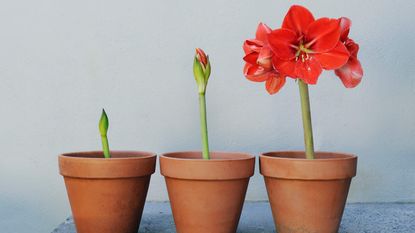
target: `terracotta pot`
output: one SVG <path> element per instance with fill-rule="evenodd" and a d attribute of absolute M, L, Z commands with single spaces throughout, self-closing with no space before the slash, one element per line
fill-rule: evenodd
<path fill-rule="evenodd" d="M 64 178 L 67 191 L 77 232 L 78 233 L 137 233 L 143 210 L 150 180 L 150 176 L 155 172 L 156 154 L 148 152 L 111 151 L 111 159 L 105 159 L 102 152 L 83 152 L 63 154 L 59 156 L 59 163 L 60 173 Z"/>
<path fill-rule="evenodd" d="M 316 152 L 316 159 L 312 160 L 305 159 L 305 153 L 298 151 L 284 151 L 282 152 L 275 152 L 265 153 L 260 156 L 260 172 L 264 177 L 270 203 L 276 227 L 278 233 L 334 233 L 338 232 L 339 227 L 347 197 L 351 180 L 356 175 L 357 157 L 350 154 L 322 152 Z"/>
<path fill-rule="evenodd" d="M 237 228 L 245 197 L 246 192 L 250 177 L 254 174 L 255 157 L 247 154 L 240 153 L 210 152 L 211 160 L 203 160 L 201 152 L 178 152 L 174 153 L 168 153 L 160 156 L 160 161 L 161 173 L 165 178 L 177 233 L 235 233 Z"/>

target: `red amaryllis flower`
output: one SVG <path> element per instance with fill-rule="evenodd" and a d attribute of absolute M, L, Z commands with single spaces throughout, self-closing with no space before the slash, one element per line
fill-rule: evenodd
<path fill-rule="evenodd" d="M 346 64 L 340 68 L 335 70 L 335 74 L 339 77 L 346 88 L 353 88 L 357 86 L 361 81 L 363 74 L 363 70 L 359 60 L 358 60 L 357 56 L 359 49 L 359 45 L 352 40 L 348 36 L 350 30 L 351 24 L 351 20 L 345 17 L 340 18 L 340 23 L 341 33 L 340 40 L 346 47 L 350 54 L 350 56 Z"/>
<path fill-rule="evenodd" d="M 269 46 L 274 53 L 272 61 L 274 67 L 280 72 L 294 78 L 299 78 L 308 84 L 316 84 L 319 76 L 323 69 L 330 70 L 339 68 L 346 64 L 349 58 L 349 53 L 346 47 L 340 40 L 340 20 L 327 18 L 322 18 L 315 20 L 311 12 L 302 6 L 293 5 L 289 10 L 283 21 L 282 28 L 272 31 L 268 36 L 268 40 Z"/>
<path fill-rule="evenodd" d="M 285 83 L 286 78 L 280 73 L 275 70 L 272 64 L 272 58 L 273 54 L 268 45 L 267 40 L 267 36 L 272 30 L 266 25 L 261 22 L 258 26 L 255 39 L 247 40 L 244 43 L 243 48 L 245 53 L 245 57 L 243 58 L 246 62 L 244 69 L 244 74 L 248 80 L 256 82 L 266 82 L 266 89 L 269 94 L 275 94 L 282 88 Z"/>

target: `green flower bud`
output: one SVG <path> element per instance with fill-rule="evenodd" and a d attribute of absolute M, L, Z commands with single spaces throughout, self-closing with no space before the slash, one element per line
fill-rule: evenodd
<path fill-rule="evenodd" d="M 204 94 L 206 90 L 206 88 L 211 71 L 211 67 L 210 63 L 209 58 L 204 52 L 201 48 L 197 48 L 195 58 L 194 57 L 193 71 L 196 82 L 198 86 L 198 90 L 199 94 Z"/>
<path fill-rule="evenodd" d="M 99 123 L 99 129 L 101 136 L 106 136 L 107 134 L 108 129 L 109 125 L 109 121 L 106 113 L 104 109 L 102 111 L 101 117 Z"/>

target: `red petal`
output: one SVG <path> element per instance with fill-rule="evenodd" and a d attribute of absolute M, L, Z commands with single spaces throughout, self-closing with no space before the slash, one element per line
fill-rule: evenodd
<path fill-rule="evenodd" d="M 254 82 L 263 82 L 267 80 L 268 80 L 268 74 L 266 73 L 264 74 L 253 76 L 246 76 L 247 79 Z"/>
<path fill-rule="evenodd" d="M 256 52 L 260 52 L 261 49 L 263 45 L 263 42 L 256 40 L 246 40 L 243 45 L 244 52 L 247 54 L 247 53 Z"/>
<path fill-rule="evenodd" d="M 317 53 L 326 52 L 334 48 L 337 44 L 339 40 L 340 36 L 340 29 L 339 20 L 335 19 L 321 18 L 311 23 L 306 32 L 306 43 L 307 41 L 306 47 L 312 50 Z"/>
<path fill-rule="evenodd" d="M 302 79 L 305 83 L 310 84 L 316 84 L 319 76 L 322 72 L 322 68 L 320 64 L 317 60 L 317 59 L 310 55 L 309 59 L 303 61 L 299 60 L 296 63 L 295 71 L 296 69 L 296 77 Z"/>
<path fill-rule="evenodd" d="M 339 41 L 336 47 L 328 52 L 324 53 L 314 54 L 313 56 L 318 60 L 322 67 L 322 68 L 327 70 L 336 69 L 341 67 L 346 64 L 346 63 L 349 59 L 350 55 L 347 49 L 343 43 Z"/>
<path fill-rule="evenodd" d="M 286 81 L 286 78 L 276 73 L 271 73 L 270 72 L 269 77 L 266 81 L 266 89 L 268 93 L 272 95 L 273 94 L 277 93 L 284 85 Z"/>
<path fill-rule="evenodd" d="M 244 74 L 248 80 L 256 82 L 263 82 L 267 80 L 268 78 L 268 73 L 270 73 L 266 71 L 261 67 L 257 65 L 253 65 L 246 63 L 244 69 Z"/>
<path fill-rule="evenodd" d="M 357 58 L 351 57 L 348 62 L 344 66 L 339 69 L 335 69 L 335 74 L 339 77 L 346 88 L 353 88 L 357 86 L 360 83 L 363 76 L 363 70 L 359 61 Z"/>
<path fill-rule="evenodd" d="M 250 53 L 243 57 L 243 60 L 247 62 L 248 63 L 253 64 L 253 65 L 257 63 L 258 55 L 259 54 L 255 52 L 251 52 L 253 53 Z"/>
<path fill-rule="evenodd" d="M 198 58 L 199 62 L 203 64 L 206 68 L 207 62 L 207 57 L 205 53 L 202 49 L 198 48 L 196 48 L 196 57 Z"/>
<path fill-rule="evenodd" d="M 292 46 L 296 45 L 297 43 L 297 37 L 294 31 L 293 31 L 286 29 L 277 29 L 268 34 L 268 42 L 271 49 L 274 53 L 277 56 L 282 59 L 287 60 L 288 60 L 295 57 L 295 50 Z"/>
<path fill-rule="evenodd" d="M 340 40 L 343 42 L 347 40 L 351 25 L 351 23 L 352 23 L 350 19 L 346 17 L 342 17 L 338 20 L 340 20 Z"/>
<path fill-rule="evenodd" d="M 286 15 L 283 22 L 282 27 L 282 28 L 289 29 L 297 33 L 298 36 L 304 35 L 304 33 L 308 27 L 314 20 L 314 18 L 312 14 L 309 10 L 304 7 L 297 5 L 293 5 L 289 10 Z"/>
<path fill-rule="evenodd" d="M 287 60 L 282 60 L 275 56 L 272 59 L 272 63 L 275 68 L 278 72 L 286 75 L 292 78 L 296 78 L 296 73 L 295 71 L 296 63 L 294 59 L 286 61 Z"/>
<path fill-rule="evenodd" d="M 259 60 L 266 59 L 272 57 L 273 54 L 270 48 L 266 47 L 263 47 L 260 51 L 258 58 Z"/>
<path fill-rule="evenodd" d="M 273 30 L 266 25 L 267 24 L 260 23 L 257 28 L 256 34 L 256 38 L 257 40 L 264 41 L 264 43 L 267 39 L 267 34 L 268 34 Z"/>
<path fill-rule="evenodd" d="M 359 49 L 359 45 L 356 43 L 351 39 L 347 39 L 345 43 L 345 45 L 349 52 L 351 56 L 357 58 L 357 56 Z"/>
<path fill-rule="evenodd" d="M 272 58 L 272 52 L 269 48 L 263 47 L 260 52 L 257 59 L 257 63 L 267 69 L 271 69 L 272 67 L 271 56 Z"/>

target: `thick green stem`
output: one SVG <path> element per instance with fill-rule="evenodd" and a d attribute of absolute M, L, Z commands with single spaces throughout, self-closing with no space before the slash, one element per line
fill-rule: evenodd
<path fill-rule="evenodd" d="M 103 151 L 105 159 L 106 158 L 110 158 L 110 154 L 109 149 L 108 139 L 107 136 L 101 136 L 102 144 Z"/>
<path fill-rule="evenodd" d="M 200 122 L 201 130 L 202 146 L 203 150 L 202 151 L 203 159 L 210 159 L 209 153 L 208 138 L 207 122 L 206 111 L 206 107 L 205 94 L 203 93 L 199 93 L 200 114 Z"/>
<path fill-rule="evenodd" d="M 300 79 L 298 81 L 300 94 L 301 102 L 302 116 L 304 132 L 304 137 L 306 156 L 307 159 L 314 159 L 314 149 L 313 136 L 311 118 L 310 103 L 309 98 L 308 85 L 305 83 Z"/>

